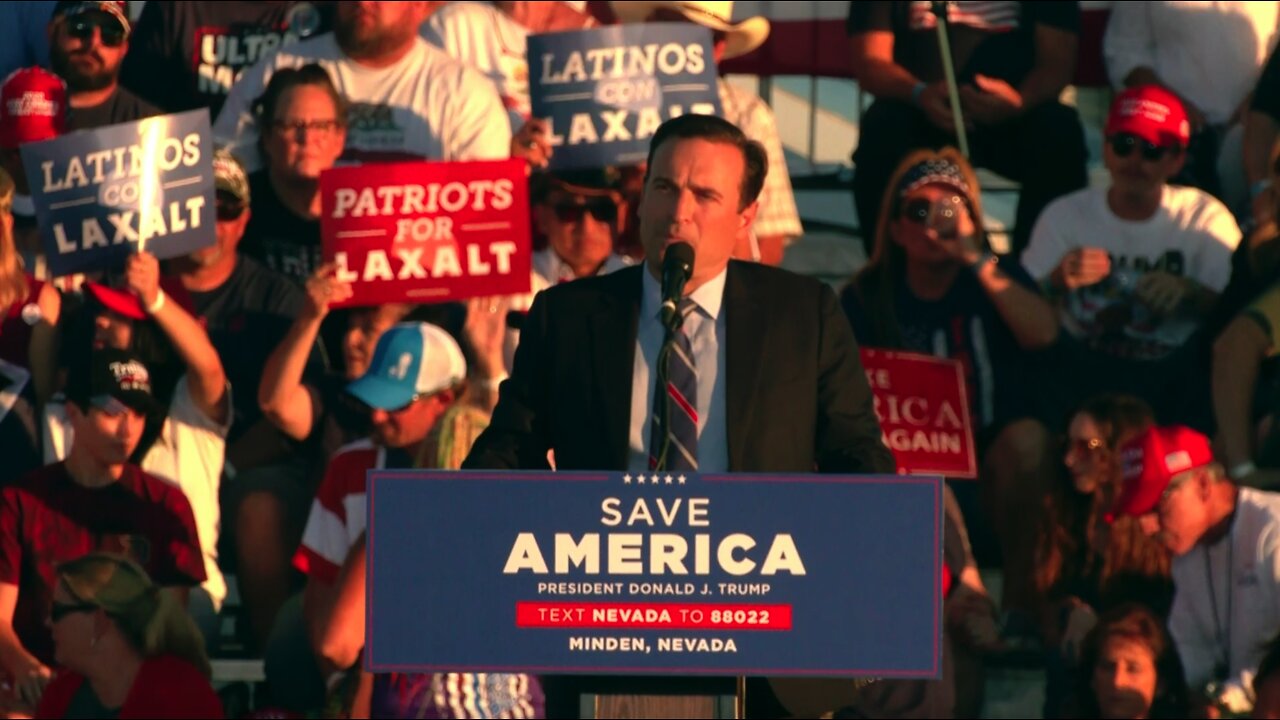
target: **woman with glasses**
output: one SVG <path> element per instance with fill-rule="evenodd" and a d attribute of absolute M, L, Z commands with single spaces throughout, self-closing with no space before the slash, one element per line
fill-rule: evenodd
<path fill-rule="evenodd" d="M 902 162 L 887 188 L 881 207 L 872 257 L 841 295 L 842 303 L 862 347 L 896 349 L 960 360 L 981 455 L 981 489 L 987 514 L 1005 551 L 1005 607 L 1024 607 L 1030 591 L 1021 580 L 1029 577 L 1030 547 L 1035 529 L 1024 509 L 1037 501 L 1048 466 L 1048 434 L 1036 416 L 1027 354 L 1051 346 L 1057 335 L 1058 320 L 1049 304 L 1040 296 L 1033 280 L 1010 258 L 996 260 L 981 226 L 981 203 L 974 171 L 957 151 L 950 149 L 915 151 Z"/>
<path fill-rule="evenodd" d="M 62 668 L 45 690 L 36 713 L 37 718 L 144 717 L 190 718 L 222 718 L 223 708 L 209 681 L 210 669 L 201 634 L 170 593 L 162 592 L 136 563 L 123 557 L 97 552 L 60 565 L 49 618 L 58 666 Z"/>
<path fill-rule="evenodd" d="M 1068 690 L 1082 640 L 1096 621 L 1097 613 L 1127 601 L 1142 602 L 1163 617 L 1168 611 L 1172 596 L 1168 552 L 1144 534 L 1133 518 L 1110 516 L 1121 482 L 1118 446 L 1155 422 L 1148 404 L 1132 396 L 1104 395 L 1085 401 L 1071 418 L 1061 460 L 1066 471 L 1043 501 L 1035 548 L 1034 585 L 1040 600 L 1041 631 L 1047 647 L 1051 648 L 1046 702 L 1051 718 Z"/>

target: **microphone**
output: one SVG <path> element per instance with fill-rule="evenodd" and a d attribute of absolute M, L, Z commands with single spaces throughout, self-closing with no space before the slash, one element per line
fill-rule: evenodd
<path fill-rule="evenodd" d="M 679 304 L 686 284 L 691 276 L 694 263 L 694 251 L 691 245 L 685 242 L 678 242 L 667 247 L 663 256 L 661 288 L 662 295 L 661 316 L 664 327 L 671 329 L 675 327 Z"/>

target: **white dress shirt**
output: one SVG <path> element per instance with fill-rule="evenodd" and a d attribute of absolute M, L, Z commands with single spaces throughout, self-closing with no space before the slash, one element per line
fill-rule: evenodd
<path fill-rule="evenodd" d="M 725 369 L 726 325 L 722 306 L 727 268 L 689 296 L 698 307 L 684 319 L 683 330 L 689 336 L 697 372 L 698 452 L 699 472 L 727 472 L 728 466 Z M 628 471 L 647 471 L 652 430 L 655 366 L 664 338 L 664 330 L 660 320 L 661 285 L 647 269 L 642 275 L 642 296 L 637 332 L 632 391 Z"/>

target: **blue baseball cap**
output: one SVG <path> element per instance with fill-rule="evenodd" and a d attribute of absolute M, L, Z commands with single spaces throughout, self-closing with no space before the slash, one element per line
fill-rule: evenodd
<path fill-rule="evenodd" d="M 390 411 L 403 408 L 418 398 L 428 396 L 460 383 L 466 377 L 466 364 L 457 342 L 443 329 L 435 325 L 420 323 L 399 323 L 387 330 L 378 341 L 371 363 L 365 374 L 347 386 L 347 393 L 372 408 Z"/>

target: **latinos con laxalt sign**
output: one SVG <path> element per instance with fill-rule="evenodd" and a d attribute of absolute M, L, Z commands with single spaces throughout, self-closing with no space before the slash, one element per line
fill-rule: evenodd
<path fill-rule="evenodd" d="M 691 23 L 643 23 L 577 31 L 530 35 L 527 45 L 532 115 L 549 120 L 552 170 L 638 164 L 646 159 L 650 137 L 664 121 L 686 113 L 721 115 L 721 108 L 709 29 Z"/>
<path fill-rule="evenodd" d="M 938 678 L 941 665 L 941 481 L 936 478 L 856 476 L 686 475 L 613 473 L 504 473 L 385 470 L 369 474 L 367 667 L 374 672 L 518 671 L 539 673 L 765 675 Z"/>
<path fill-rule="evenodd" d="M 66 134 L 53 140 L 22 145 L 21 153 L 51 274 L 57 276 L 107 268 L 135 251 L 146 250 L 160 258 L 178 257 L 215 243 L 214 186 L 208 111 L 203 109 Z"/>

